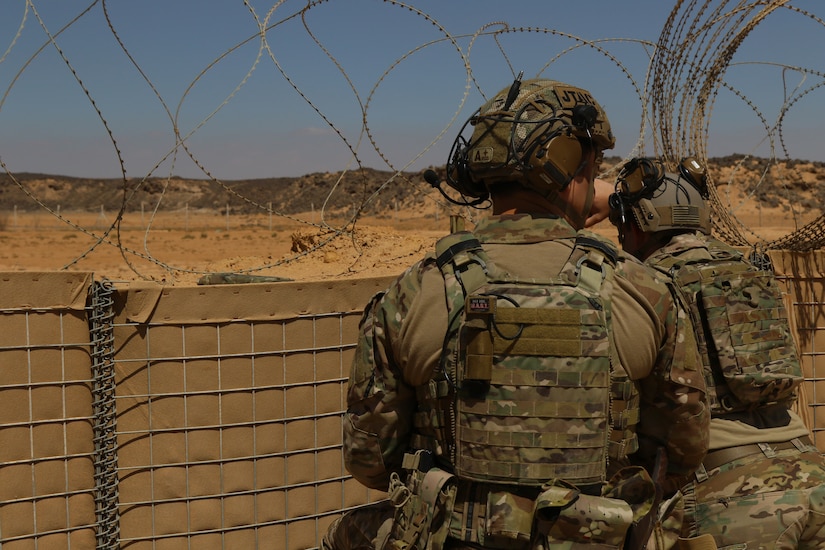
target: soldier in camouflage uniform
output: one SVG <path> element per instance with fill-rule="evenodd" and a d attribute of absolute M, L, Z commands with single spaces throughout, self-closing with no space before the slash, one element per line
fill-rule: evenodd
<path fill-rule="evenodd" d="M 594 202 L 594 177 L 602 151 L 615 145 L 606 114 L 587 91 L 552 80 L 517 80 L 484 105 L 468 122 L 472 137 L 458 136 L 447 169 L 447 183 L 461 194 L 463 204 L 492 203 L 492 215 L 478 223 L 472 232 L 460 231 L 441 239 L 433 252 L 407 269 L 387 290 L 375 296 L 365 309 L 350 377 L 344 426 L 344 463 L 355 479 L 368 487 L 388 492 L 388 502 L 349 514 L 332 526 L 321 548 L 504 548 L 511 549 L 644 548 L 660 506 L 702 462 L 706 451 L 709 419 L 705 389 L 688 314 L 677 306 L 669 287 L 639 262 L 617 250 L 611 242 L 583 229 Z"/>
<path fill-rule="evenodd" d="M 684 159 L 675 172 L 667 172 L 661 161 L 643 158 L 626 162 L 617 180 L 616 191 L 609 199 L 610 219 L 618 229 L 623 249 L 674 279 L 689 305 L 704 366 L 711 411 L 710 452 L 684 489 L 685 519 L 680 548 L 705 548 L 711 535 L 719 549 L 825 549 L 825 468 L 822 455 L 812 444 L 804 421 L 791 409 L 802 374 L 775 276 L 751 264 L 739 251 L 711 237 L 705 168 L 693 158 Z"/>

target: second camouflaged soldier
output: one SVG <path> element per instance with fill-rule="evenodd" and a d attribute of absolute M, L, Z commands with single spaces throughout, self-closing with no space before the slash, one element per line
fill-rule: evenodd
<path fill-rule="evenodd" d="M 617 226 L 623 249 L 675 280 L 691 310 L 704 367 L 711 411 L 710 450 L 690 483 L 683 488 L 686 515 L 680 549 L 700 548 L 698 536 L 712 536 L 718 548 L 825 549 L 825 469 L 822 455 L 812 446 L 806 425 L 791 409 L 802 375 L 795 343 L 792 338 L 779 287 L 773 273 L 757 269 L 739 251 L 710 236 L 711 228 L 705 168 L 694 159 L 684 159 L 676 171 L 668 172 L 657 159 L 641 158 L 625 163 L 618 178 L 615 193 L 609 199 L 611 221 Z"/>

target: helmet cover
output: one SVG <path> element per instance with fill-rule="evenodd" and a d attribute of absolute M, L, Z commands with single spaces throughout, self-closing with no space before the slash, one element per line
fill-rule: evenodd
<path fill-rule="evenodd" d="M 468 122 L 474 127 L 470 140 L 454 146 L 448 169 L 448 183 L 463 193 L 478 197 L 488 193 L 490 186 L 504 182 L 518 182 L 546 196 L 564 188 L 577 174 L 583 163 L 582 143 L 590 143 L 597 153 L 615 146 L 615 139 L 605 112 L 588 91 L 556 81 L 543 79 L 531 79 L 518 83 L 517 94 L 512 98 L 513 86 L 503 89 L 481 107 Z M 456 143 L 463 139 L 460 135 Z"/>
<path fill-rule="evenodd" d="M 613 224 L 619 226 L 623 221 L 628 209 L 634 222 L 643 232 L 656 232 L 681 229 L 698 230 L 706 234 L 711 233 L 710 210 L 707 201 L 707 192 L 704 167 L 692 158 L 685 158 L 680 165 L 679 173 L 666 172 L 662 164 L 657 160 L 645 158 L 637 158 L 627 162 L 622 168 L 616 181 L 616 191 L 610 199 L 610 219 Z"/>

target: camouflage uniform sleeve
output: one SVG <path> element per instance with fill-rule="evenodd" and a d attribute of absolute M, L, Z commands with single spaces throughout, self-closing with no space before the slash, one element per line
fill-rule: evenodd
<path fill-rule="evenodd" d="M 665 447 L 668 457 L 668 483 L 666 490 L 671 493 L 684 482 L 684 476 L 690 475 L 701 463 L 708 449 L 710 416 L 707 404 L 706 388 L 692 325 L 689 316 L 670 281 L 659 280 L 671 291 L 663 297 L 669 304 L 663 304 L 665 333 L 664 340 L 651 375 L 641 380 L 642 401 L 641 406 L 641 419 L 639 427 L 640 449 L 637 456 L 644 465 L 653 464 L 657 447 Z"/>
<path fill-rule="evenodd" d="M 419 276 L 415 265 L 391 285 L 387 292 L 375 295 L 366 308 L 359 326 L 359 335 L 348 384 L 347 409 L 344 419 L 343 440 L 345 466 L 355 479 L 368 487 L 381 490 L 387 490 L 390 472 L 400 470 L 401 461 L 410 436 L 412 419 L 416 404 L 414 389 L 405 382 L 401 368 L 392 350 L 392 341 L 399 333 L 405 314 L 416 291 Z"/>

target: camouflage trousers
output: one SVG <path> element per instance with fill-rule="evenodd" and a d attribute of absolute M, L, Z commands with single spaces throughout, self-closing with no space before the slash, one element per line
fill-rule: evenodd
<path fill-rule="evenodd" d="M 707 471 L 701 468 L 693 481 L 683 488 L 685 512 L 683 537 L 707 534 L 713 535 L 719 550 L 788 550 L 792 549 L 809 550 L 825 548 L 825 458 L 813 446 L 802 452 L 795 448 L 775 451 L 775 456 L 759 452 L 732 461 Z"/>

